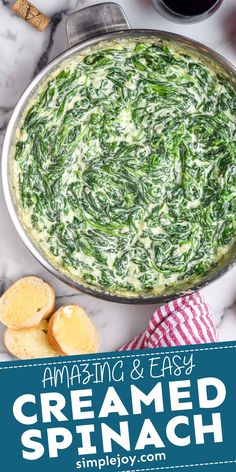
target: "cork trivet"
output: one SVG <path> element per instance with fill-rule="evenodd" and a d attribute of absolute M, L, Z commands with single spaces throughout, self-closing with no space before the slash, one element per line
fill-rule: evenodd
<path fill-rule="evenodd" d="M 39 31 L 42 32 L 48 25 L 50 21 L 50 18 L 49 18 L 42 13 L 34 6 L 26 0 L 16 0 L 16 1 L 11 8 L 16 14 L 24 19 L 33 26 Z"/>

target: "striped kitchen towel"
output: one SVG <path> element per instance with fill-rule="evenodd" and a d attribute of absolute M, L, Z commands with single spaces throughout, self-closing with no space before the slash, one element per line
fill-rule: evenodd
<path fill-rule="evenodd" d="M 144 332 L 130 341 L 118 350 L 127 350 L 151 348 L 175 346 L 192 344 L 211 343 L 217 341 L 217 332 L 209 308 L 206 304 L 200 293 L 195 293 L 182 297 L 165 304 L 157 309 L 152 316 Z"/>

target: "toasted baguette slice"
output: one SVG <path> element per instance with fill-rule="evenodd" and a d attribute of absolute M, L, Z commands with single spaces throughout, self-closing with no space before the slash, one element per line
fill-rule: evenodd
<path fill-rule="evenodd" d="M 47 331 L 48 333 L 48 322 L 44 319 L 40 324 L 34 327 L 28 328 L 16 329 L 12 329 L 8 328 L 5 333 L 4 340 L 5 345 L 9 352 L 19 359 L 28 359 L 50 357 L 54 357 L 59 356 L 58 352 L 54 350 L 49 341 Z"/>
<path fill-rule="evenodd" d="M 54 348 L 64 355 L 72 355 L 90 353 L 94 353 L 98 351 L 99 342 L 99 338 L 95 327 L 88 317 L 83 309 L 77 305 L 70 305 L 62 307 L 55 312 L 50 319 L 49 324 L 48 336 L 51 343 Z"/>
<path fill-rule="evenodd" d="M 14 283 L 3 295 L 0 299 L 0 321 L 9 328 L 17 329 L 30 327 L 38 325 L 42 319 L 46 318 L 53 312 L 55 304 L 55 293 L 52 287 L 41 279 L 33 276 L 29 276 L 21 279 Z"/>

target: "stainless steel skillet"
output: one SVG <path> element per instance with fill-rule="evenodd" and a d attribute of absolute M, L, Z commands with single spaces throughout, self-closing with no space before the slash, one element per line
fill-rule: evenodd
<path fill-rule="evenodd" d="M 95 46 L 102 42 L 130 38 L 154 38 L 161 42 L 168 42 L 177 45 L 188 52 L 199 56 L 201 60 L 212 68 L 225 75 L 236 88 L 236 72 L 233 66 L 217 53 L 205 46 L 193 40 L 172 33 L 154 30 L 135 30 L 131 28 L 125 15 L 121 8 L 116 3 L 103 3 L 80 10 L 69 17 L 67 24 L 67 32 L 69 48 L 45 67 L 29 85 L 15 107 L 6 132 L 3 148 L 2 159 L 2 178 L 4 194 L 7 206 L 14 225 L 22 240 L 37 260 L 48 270 L 64 282 L 79 290 L 97 297 L 115 302 L 143 304 L 148 303 L 159 303 L 196 290 L 206 285 L 220 277 L 234 265 L 236 260 L 236 250 L 234 246 L 220 261 L 216 267 L 199 280 L 194 282 L 191 287 L 186 285 L 178 286 L 178 291 L 168 290 L 160 295 L 148 294 L 144 297 L 120 296 L 81 283 L 67 276 L 60 268 L 53 265 L 39 249 L 22 224 L 17 206 L 13 194 L 11 182 L 11 160 L 12 150 L 15 140 L 16 131 L 23 113 L 32 97 L 36 95 L 41 85 L 48 76 L 65 61 L 75 56 L 86 48 Z"/>

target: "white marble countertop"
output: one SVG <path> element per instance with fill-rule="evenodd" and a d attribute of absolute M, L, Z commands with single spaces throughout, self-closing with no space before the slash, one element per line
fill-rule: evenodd
<path fill-rule="evenodd" d="M 70 13 L 90 4 L 101 3 L 101 1 L 77 0 L 32 0 L 41 10 L 53 18 L 51 26 L 41 34 L 13 14 L 10 9 L 11 2 L 6 0 L 0 0 L 0 137 L 1 143 L 10 114 L 20 95 L 32 78 L 48 61 L 67 48 L 67 43 L 65 31 L 65 20 Z M 101 335 L 101 351 L 114 350 L 120 345 L 134 335 L 138 334 L 145 326 L 155 307 L 154 305 L 134 306 L 117 304 L 97 299 L 74 291 L 51 275 L 33 258 L 19 238 L 10 220 L 5 204 L 1 187 L 0 190 L 0 293 L 11 283 L 21 276 L 32 274 L 40 276 L 51 283 L 56 289 L 58 304 L 75 303 L 81 304 L 91 316 L 98 327 Z M 173 23 L 161 17 L 153 8 L 149 0 L 116 0 L 123 8 L 132 26 L 138 28 L 150 28 L 166 30 L 182 34 L 198 40 L 214 49 L 236 65 L 236 0 L 224 0 L 222 5 L 216 14 L 203 22 L 191 25 L 186 25 Z M 236 267 L 214 283 L 202 290 L 206 300 L 210 305 L 214 318 L 219 329 L 219 339 L 223 341 L 230 340 L 236 340 Z M 0 360 L 7 360 L 11 357 L 6 353 L 2 341 L 2 334 L 0 331 Z"/>

